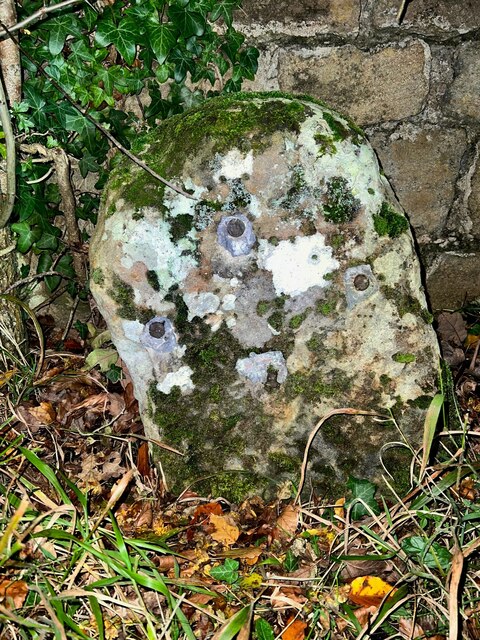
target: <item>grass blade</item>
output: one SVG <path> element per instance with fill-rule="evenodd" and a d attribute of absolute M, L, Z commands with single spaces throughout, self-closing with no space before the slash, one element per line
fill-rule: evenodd
<path fill-rule="evenodd" d="M 443 394 L 436 394 L 430 404 L 425 418 L 423 436 L 423 448 L 421 464 L 419 474 L 419 483 L 423 479 L 428 462 L 434 438 L 439 417 L 441 411 L 444 403 L 444 398 Z"/>

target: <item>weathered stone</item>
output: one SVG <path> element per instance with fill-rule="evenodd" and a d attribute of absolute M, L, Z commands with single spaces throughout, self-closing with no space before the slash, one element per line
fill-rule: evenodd
<path fill-rule="evenodd" d="M 470 233 L 476 238 L 480 238 L 480 164 L 478 155 L 477 154 L 476 166 L 471 178 L 470 189 L 470 194 L 468 200 L 468 207 L 471 223 Z M 480 152 L 480 148 L 478 152 Z"/>
<path fill-rule="evenodd" d="M 413 2 L 409 2 L 403 17 L 401 28 L 407 30 L 411 29 L 423 35 L 438 36 L 450 36 L 455 33 L 464 34 L 480 27 L 480 5 L 477 0 L 434 0 L 416 0 Z M 400 3 L 396 0 L 376 0 L 373 4 L 373 25 L 378 28 L 393 28 L 398 31 L 397 15 Z"/>
<path fill-rule="evenodd" d="M 448 91 L 446 107 L 447 111 L 456 117 L 465 117 L 479 120 L 480 106 L 480 43 L 476 42 L 471 42 L 459 45 L 457 52 L 455 63 L 455 77 Z"/>
<path fill-rule="evenodd" d="M 419 239 L 422 234 L 436 235 L 441 232 L 448 213 L 454 199 L 455 185 L 462 157 L 466 149 L 466 133 L 462 130 L 442 130 L 427 128 L 420 128 L 407 124 L 399 127 L 392 135 L 375 134 L 371 137 L 371 141 L 400 202 L 406 211 Z"/>
<path fill-rule="evenodd" d="M 392 409 L 404 434 L 417 446 L 421 437 L 422 411 L 419 407 L 434 390 L 437 350 L 436 338 L 428 319 L 417 260 L 407 222 L 379 169 L 373 150 L 353 124 L 317 101 L 278 94 L 238 94 L 214 99 L 193 110 L 169 119 L 145 137 L 140 154 L 152 167 L 193 195 L 191 199 L 173 192 L 127 161 L 119 163 L 105 190 L 103 206 L 91 245 L 92 291 L 109 326 L 113 340 L 131 373 L 147 436 L 179 449 L 185 457 L 161 450 L 158 454 L 164 473 L 175 489 L 209 476 L 201 488 L 238 498 L 289 477 L 297 479 L 305 442 L 317 419 L 333 408 Z M 312 476 L 328 495 L 351 474 L 378 480 L 384 471 L 379 458 L 383 444 L 399 438 L 392 422 L 342 416 L 328 422 L 317 436 L 311 454 Z M 396 477 L 408 475 L 408 463 L 398 461 L 403 450 L 387 449 L 381 457 Z"/>
<path fill-rule="evenodd" d="M 427 286 L 431 305 L 433 310 L 462 308 L 466 303 L 480 297 L 480 273 L 479 269 L 480 259 L 480 251 L 465 254 L 460 252 L 448 252 L 438 255 L 433 265 L 427 272 Z"/>
<path fill-rule="evenodd" d="M 418 41 L 409 41 L 400 46 L 389 46 L 377 51 L 363 51 L 351 45 L 334 48 L 300 49 L 283 50 L 279 55 L 278 80 L 280 90 L 308 93 L 332 103 L 334 107 L 346 113 L 361 125 L 401 119 L 417 114 L 421 109 L 428 92 L 427 61 L 427 46 Z M 401 83 L 393 80 L 398 78 L 402 79 Z"/>
<path fill-rule="evenodd" d="M 335 0 L 304 0 L 300 2 L 291 2 L 287 0 L 244 0 L 241 9 L 236 12 L 236 22 L 242 25 L 242 31 L 253 29 L 256 35 L 261 38 L 262 32 L 271 33 L 272 29 L 285 33 L 298 33 L 304 37 L 327 32 L 342 34 L 355 32 L 358 28 L 358 22 L 360 14 L 360 0 L 343 0 L 339 2 Z"/>

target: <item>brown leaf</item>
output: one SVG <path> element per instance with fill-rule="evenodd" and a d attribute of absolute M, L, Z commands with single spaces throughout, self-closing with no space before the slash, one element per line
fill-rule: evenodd
<path fill-rule="evenodd" d="M 28 584 L 22 580 L 15 581 L 3 580 L 0 584 L 0 602 L 2 602 L 7 609 L 18 609 L 22 607 L 28 592 Z"/>
<path fill-rule="evenodd" d="M 244 547 L 244 548 L 228 550 L 218 555 L 218 557 L 240 558 L 245 559 L 246 563 L 250 566 L 254 565 L 262 554 L 264 550 L 262 547 Z"/>
<path fill-rule="evenodd" d="M 151 477 L 151 470 L 149 458 L 149 448 L 147 442 L 143 442 L 140 446 L 138 450 L 137 457 L 137 468 L 140 474 L 144 477 Z"/>
<path fill-rule="evenodd" d="M 282 640 L 303 640 L 305 637 L 305 632 L 308 626 L 306 623 L 299 619 L 294 620 L 290 623 L 291 619 L 288 621 L 289 625 L 281 635 Z"/>
<path fill-rule="evenodd" d="M 290 537 L 294 535 L 298 525 L 300 508 L 292 504 L 288 504 L 277 519 L 276 524 L 276 532 L 279 537 Z"/>
<path fill-rule="evenodd" d="M 359 608 L 354 611 L 354 614 L 361 626 L 363 627 L 368 624 L 372 615 L 377 612 L 379 606 L 370 605 L 372 606 L 364 606 Z"/>
<path fill-rule="evenodd" d="M 425 632 L 422 627 L 411 619 L 400 618 L 398 624 L 398 631 L 401 637 L 407 640 L 413 640 L 416 638 L 420 638 L 425 637 Z"/>
<path fill-rule="evenodd" d="M 220 516 L 212 513 L 210 516 L 210 523 L 214 526 L 215 530 L 211 533 L 211 537 L 216 541 L 226 546 L 230 546 L 236 542 L 240 534 L 239 530 L 231 516 Z"/>

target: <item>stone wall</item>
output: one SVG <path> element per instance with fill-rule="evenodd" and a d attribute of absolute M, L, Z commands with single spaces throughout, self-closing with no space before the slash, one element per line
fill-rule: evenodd
<path fill-rule="evenodd" d="M 237 25 L 261 51 L 259 72 L 248 88 L 254 90 L 277 90 L 309 94 L 323 100 L 351 117 L 364 128 L 399 199 L 410 218 L 424 267 L 428 295 L 433 309 L 454 308 L 480 295 L 480 0 L 410 0 L 401 26 L 396 22 L 399 0 L 245 0 L 237 16 Z"/>

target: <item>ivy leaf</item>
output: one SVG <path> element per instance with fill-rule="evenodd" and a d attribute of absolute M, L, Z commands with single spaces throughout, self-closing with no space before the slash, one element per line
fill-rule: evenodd
<path fill-rule="evenodd" d="M 177 29 L 182 35 L 186 39 L 193 35 L 200 36 L 204 34 L 206 22 L 204 17 L 200 13 L 189 10 L 188 5 L 184 6 L 185 7 L 174 5 L 169 7 L 168 12 L 169 17 Z"/>
<path fill-rule="evenodd" d="M 64 125 L 65 129 L 69 132 L 76 132 L 82 135 L 86 135 L 90 129 L 94 129 L 94 125 L 83 116 L 80 112 L 76 110 L 72 107 L 71 110 L 65 110 L 63 117 Z"/>
<path fill-rule="evenodd" d="M 110 17 L 102 20 L 98 26 L 95 35 L 95 41 L 101 46 L 106 47 L 112 43 L 116 48 L 127 64 L 132 65 L 135 59 L 137 39 L 139 35 L 139 30 L 136 22 L 132 19 L 127 18 L 120 21 L 117 26 Z"/>
<path fill-rule="evenodd" d="M 41 230 L 38 226 L 31 227 L 28 222 L 18 222 L 11 225 L 11 230 L 18 235 L 17 242 L 17 248 L 20 253 L 24 254 L 28 252 L 36 241 L 39 239 L 42 233 Z"/>
<path fill-rule="evenodd" d="M 258 68 L 258 63 L 259 51 L 254 47 L 247 47 L 245 50 L 241 51 L 238 57 L 239 63 L 244 77 L 250 80 L 254 80 L 255 74 Z"/>
<path fill-rule="evenodd" d="M 149 39 L 149 43 L 159 64 L 163 64 L 171 50 L 175 45 L 177 40 L 178 32 L 175 26 L 171 24 L 163 24 L 159 25 L 150 23 L 147 27 L 147 31 Z"/>
<path fill-rule="evenodd" d="M 70 45 L 71 54 L 68 58 L 69 63 L 76 67 L 81 67 L 84 62 L 93 63 L 96 61 L 96 58 L 91 47 L 87 46 L 86 39 L 73 41 Z"/>
<path fill-rule="evenodd" d="M 293 572 L 294 571 L 298 568 L 298 561 L 297 559 L 290 549 L 289 549 L 285 557 L 283 564 L 284 569 L 289 573 Z"/>
<path fill-rule="evenodd" d="M 50 19 L 47 26 L 49 34 L 48 47 L 51 54 L 56 55 L 60 53 L 64 47 L 65 41 L 68 35 L 79 37 L 81 34 L 81 26 L 77 17 L 71 13 L 67 13 Z"/>
<path fill-rule="evenodd" d="M 174 73 L 174 79 L 177 84 L 182 83 L 186 76 L 187 71 L 191 71 L 194 69 L 195 65 L 191 57 L 187 56 L 183 51 L 176 47 L 173 51 L 170 57 L 171 61 L 175 64 Z"/>
<path fill-rule="evenodd" d="M 255 623 L 255 632 L 258 640 L 275 640 L 275 635 L 272 628 L 268 622 L 261 618 L 258 618 Z"/>
<path fill-rule="evenodd" d="M 353 505 L 351 511 L 351 516 L 353 520 L 357 520 L 363 516 L 371 513 L 378 514 L 380 513 L 380 509 L 375 499 L 376 487 L 374 484 L 367 480 L 355 478 L 351 476 L 347 481 L 347 485 L 352 493 L 352 498 L 346 502 L 346 506 Z M 365 504 L 365 505 L 358 501 L 360 498 Z"/>
<path fill-rule="evenodd" d="M 212 568 L 209 573 L 214 579 L 219 580 L 231 585 L 238 581 L 239 577 L 238 569 L 239 567 L 239 562 L 230 558 L 226 558 L 224 564 L 216 567 Z"/>
<path fill-rule="evenodd" d="M 81 174 L 84 179 L 89 171 L 94 173 L 98 172 L 100 168 L 98 163 L 95 157 L 87 153 L 82 156 L 82 157 L 79 161 L 79 169 Z"/>
<path fill-rule="evenodd" d="M 452 555 L 444 546 L 436 542 L 430 544 L 429 540 L 421 536 L 412 536 L 403 540 L 401 544 L 402 550 L 407 554 L 430 568 L 445 571 L 449 569 L 451 561 Z"/>
<path fill-rule="evenodd" d="M 212 21 L 216 21 L 221 17 L 223 18 L 228 27 L 231 27 L 233 19 L 233 13 L 234 9 L 238 7 L 239 3 L 237 0 L 221 0 L 216 3 L 210 17 Z"/>
<path fill-rule="evenodd" d="M 58 247 L 59 241 L 58 239 L 61 235 L 61 231 L 56 227 L 45 221 L 42 221 L 41 230 L 42 231 L 41 235 L 35 244 L 35 248 L 50 251 L 55 251 Z"/>
<path fill-rule="evenodd" d="M 225 52 L 232 62 L 236 61 L 238 51 L 243 44 L 245 40 L 244 35 L 238 32 L 233 29 L 229 29 L 226 34 L 225 38 L 225 42 L 222 46 L 222 50 Z"/>
<path fill-rule="evenodd" d="M 116 350 L 112 348 L 108 349 L 96 349 L 89 354 L 86 359 L 85 362 L 87 369 L 91 369 L 98 365 L 101 371 L 105 372 L 109 371 L 110 367 L 116 363 L 118 359 L 118 354 Z"/>

